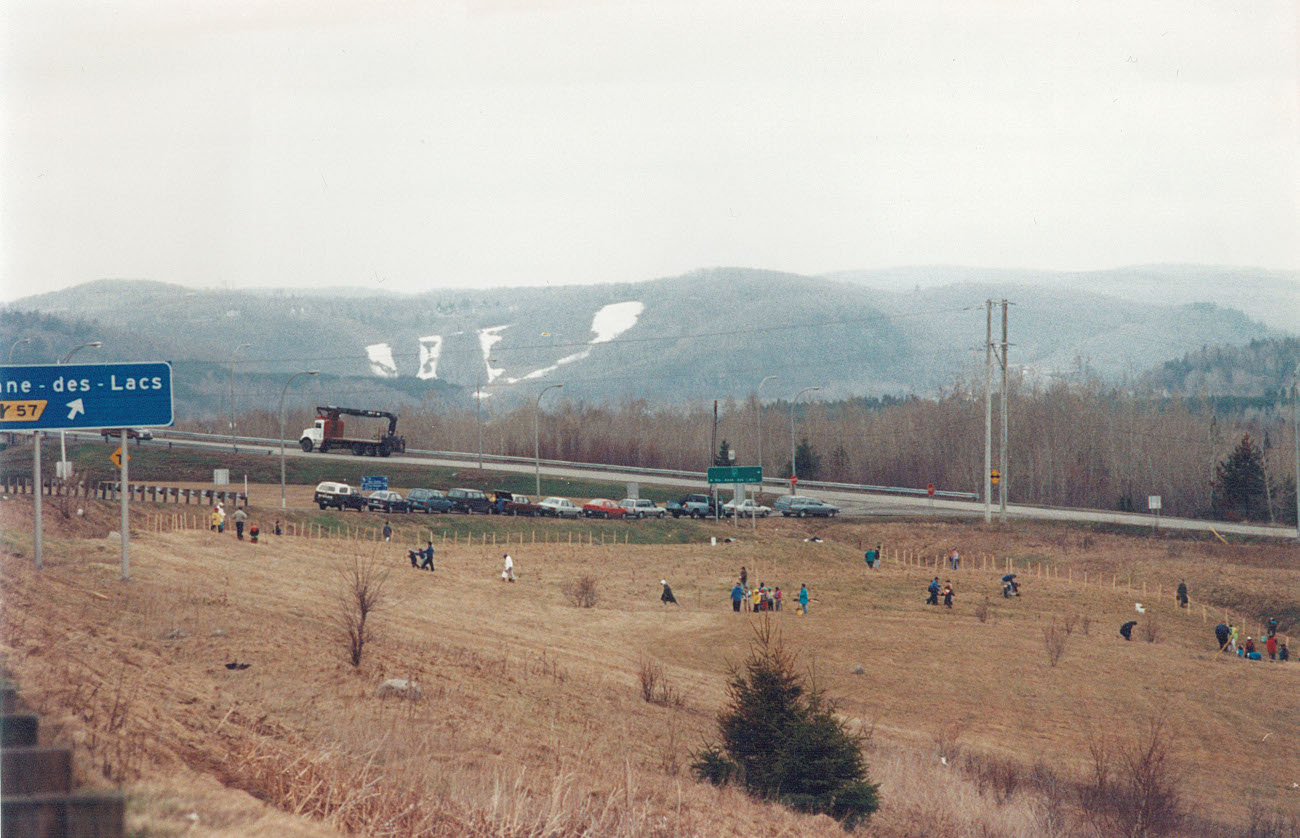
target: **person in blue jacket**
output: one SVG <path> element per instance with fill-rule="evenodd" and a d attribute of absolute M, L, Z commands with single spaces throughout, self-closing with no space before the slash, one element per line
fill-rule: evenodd
<path fill-rule="evenodd" d="M 940 591 L 940 586 L 937 575 L 927 587 L 928 595 L 929 595 L 925 604 L 938 605 L 938 598 Z"/>
<path fill-rule="evenodd" d="M 730 594 L 734 612 L 740 612 L 741 608 L 741 604 L 744 598 L 744 590 L 738 583 L 732 589 Z"/>
<path fill-rule="evenodd" d="M 809 594 L 806 585 L 802 585 L 799 594 L 799 601 L 802 612 L 806 615 L 808 612 Z"/>

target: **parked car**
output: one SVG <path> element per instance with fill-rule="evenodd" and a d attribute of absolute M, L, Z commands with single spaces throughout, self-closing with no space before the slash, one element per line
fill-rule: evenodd
<path fill-rule="evenodd" d="M 127 436 L 128 440 L 132 439 L 141 440 L 149 440 L 153 439 L 153 434 L 149 429 L 141 428 L 126 428 Z M 120 439 L 123 428 L 106 428 L 101 430 L 102 435 L 106 441 L 112 442 Z"/>
<path fill-rule="evenodd" d="M 777 498 L 773 505 L 773 511 L 779 511 L 784 517 L 801 517 L 810 516 L 833 517 L 840 512 L 839 507 L 811 497 L 805 496 L 788 495 Z"/>
<path fill-rule="evenodd" d="M 447 493 L 447 497 L 454 505 L 454 511 L 467 514 L 474 513 L 489 514 L 492 507 L 492 501 L 485 493 L 479 490 L 468 488 L 452 488 Z"/>
<path fill-rule="evenodd" d="M 709 518 L 721 516 L 721 503 L 707 494 L 690 494 L 677 501 L 671 501 L 665 506 L 666 511 L 675 518 L 686 516 L 693 518 Z"/>
<path fill-rule="evenodd" d="M 540 506 L 534 503 L 526 496 L 498 489 L 494 494 L 494 501 L 491 511 L 496 514 L 533 516 L 541 514 Z"/>
<path fill-rule="evenodd" d="M 358 490 L 345 483 L 326 481 L 318 484 L 314 493 L 314 501 L 322 511 L 332 507 L 340 510 L 351 509 L 362 510 L 365 506 L 365 500 Z"/>
<path fill-rule="evenodd" d="M 444 513 L 452 511 L 455 505 L 442 491 L 423 488 L 416 488 L 409 491 L 406 498 L 409 510 L 413 512 L 437 513 Z"/>
<path fill-rule="evenodd" d="M 667 510 L 657 506 L 649 499 L 629 499 L 622 500 L 620 504 L 627 512 L 627 517 L 639 519 L 651 517 L 662 519 L 666 516 Z"/>
<path fill-rule="evenodd" d="M 741 517 L 757 517 L 766 518 L 773 512 L 772 508 L 760 504 L 751 498 L 747 498 L 739 504 L 739 513 Z M 729 517 L 737 514 L 737 502 L 733 500 L 723 505 L 724 514 Z"/>
<path fill-rule="evenodd" d="M 582 514 L 582 510 L 569 499 L 561 497 L 548 497 L 538 504 L 541 515 L 562 518 L 577 518 Z"/>
<path fill-rule="evenodd" d="M 595 498 L 583 505 L 582 510 L 584 515 L 588 517 L 609 518 L 617 518 L 621 519 L 627 517 L 627 510 L 623 507 L 611 500 L 603 498 Z"/>
<path fill-rule="evenodd" d="M 373 511 L 381 511 L 386 513 L 397 512 L 409 512 L 409 507 L 406 501 L 399 492 L 388 490 L 379 490 L 371 493 L 366 500 L 366 509 Z"/>

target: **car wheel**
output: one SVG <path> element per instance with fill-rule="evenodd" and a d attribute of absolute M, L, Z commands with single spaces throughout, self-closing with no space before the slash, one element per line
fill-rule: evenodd
<path fill-rule="evenodd" d="M 321 511 L 323 511 L 327 508 L 327 504 L 323 503 L 319 503 L 318 505 Z"/>
<path fill-rule="evenodd" d="M 308 453 L 312 451 L 313 447 L 313 443 L 311 439 L 307 438 L 302 438 L 300 441 L 300 446 L 303 452 Z"/>
<path fill-rule="evenodd" d="M 797 514 L 797 518 L 801 518 L 805 517 L 805 512 L 801 509 Z"/>

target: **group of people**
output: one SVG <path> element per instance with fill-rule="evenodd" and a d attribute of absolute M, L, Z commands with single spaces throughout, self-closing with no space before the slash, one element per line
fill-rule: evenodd
<path fill-rule="evenodd" d="M 431 540 L 428 540 L 425 547 L 421 548 L 418 547 L 408 550 L 408 555 L 412 567 L 416 569 L 426 569 L 432 572 L 435 570 L 433 559 L 434 557 L 434 548 Z"/>
<path fill-rule="evenodd" d="M 932 579 L 927 588 L 928 597 L 925 602 L 929 605 L 938 605 L 940 597 L 942 597 L 944 606 L 951 609 L 953 604 L 953 600 L 955 593 L 950 580 L 945 580 L 941 587 L 937 576 Z"/>
<path fill-rule="evenodd" d="M 782 611 L 784 595 L 779 586 L 770 587 L 761 581 L 753 590 L 748 587 L 748 570 L 742 565 L 737 582 L 733 586 L 730 596 L 734 612 L 748 611 L 752 607 L 752 612 Z M 802 585 L 798 596 L 799 604 L 796 611 L 807 615 L 809 596 L 806 585 Z"/>
<path fill-rule="evenodd" d="M 426 540 L 425 546 L 408 549 L 408 555 L 412 568 L 434 572 L 436 569 L 434 563 L 435 550 L 431 540 Z M 501 581 L 512 583 L 516 581 L 513 558 L 507 553 L 503 555 L 504 565 L 501 574 Z"/>
<path fill-rule="evenodd" d="M 1290 653 L 1285 641 L 1279 641 L 1277 634 L 1278 623 L 1276 618 L 1270 618 L 1266 625 L 1266 636 L 1263 640 L 1264 652 L 1260 652 L 1253 637 L 1247 636 L 1244 643 L 1239 643 L 1239 629 L 1234 624 L 1222 621 L 1215 626 L 1214 633 L 1220 652 L 1232 654 L 1251 660 L 1262 660 L 1266 653 L 1269 660 L 1285 662 L 1290 659 Z"/>
<path fill-rule="evenodd" d="M 210 514 L 210 531 L 224 533 L 226 524 L 227 514 L 223 503 L 218 501 Z M 239 540 L 244 540 L 245 526 L 248 520 L 248 515 L 244 507 L 237 507 L 234 513 L 230 516 L 234 523 L 236 535 Z M 260 535 L 260 528 L 257 523 L 253 523 L 248 530 L 250 542 L 257 543 Z M 278 536 L 283 534 L 282 526 L 280 520 L 276 518 L 274 528 L 274 534 Z"/>

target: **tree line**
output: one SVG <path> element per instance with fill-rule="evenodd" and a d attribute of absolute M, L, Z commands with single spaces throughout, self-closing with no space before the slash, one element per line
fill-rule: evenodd
<path fill-rule="evenodd" d="M 673 405 L 632 398 L 604 405 L 565 401 L 553 395 L 537 414 L 532 404 L 499 409 L 486 402 L 481 413 L 484 454 L 532 457 L 535 429 L 541 458 L 701 472 L 714 463 L 723 446 L 736 452 L 735 465 L 758 465 L 760 444 L 765 475 L 788 476 L 793 446 L 800 479 L 873 485 L 977 492 L 983 490 L 984 404 L 982 385 L 954 388 L 934 398 L 858 399 L 830 402 L 757 402 L 753 399 L 718 401 L 716 427 L 713 402 Z M 1139 511 L 1148 509 L 1148 496 L 1160 495 L 1163 515 L 1228 518 L 1295 522 L 1294 437 L 1285 395 L 1266 408 L 1226 414 L 1197 399 L 1151 398 L 1101 386 L 1059 382 L 1044 386 L 1013 384 L 1008 390 L 1008 499 L 1015 503 Z M 443 411 L 428 407 L 402 412 L 398 430 L 411 448 L 477 452 L 480 424 L 473 410 Z M 1244 443 L 1257 453 L 1247 457 L 1248 502 L 1224 489 L 1221 468 Z M 262 411 L 239 420 L 242 434 L 273 437 L 279 433 L 279 417 Z M 286 433 L 291 437 L 312 421 L 311 411 L 295 410 L 286 415 Z M 993 414 L 993 462 L 997 466 L 1000 429 L 996 396 Z M 195 429 L 229 432 L 220 420 L 186 423 Z"/>

